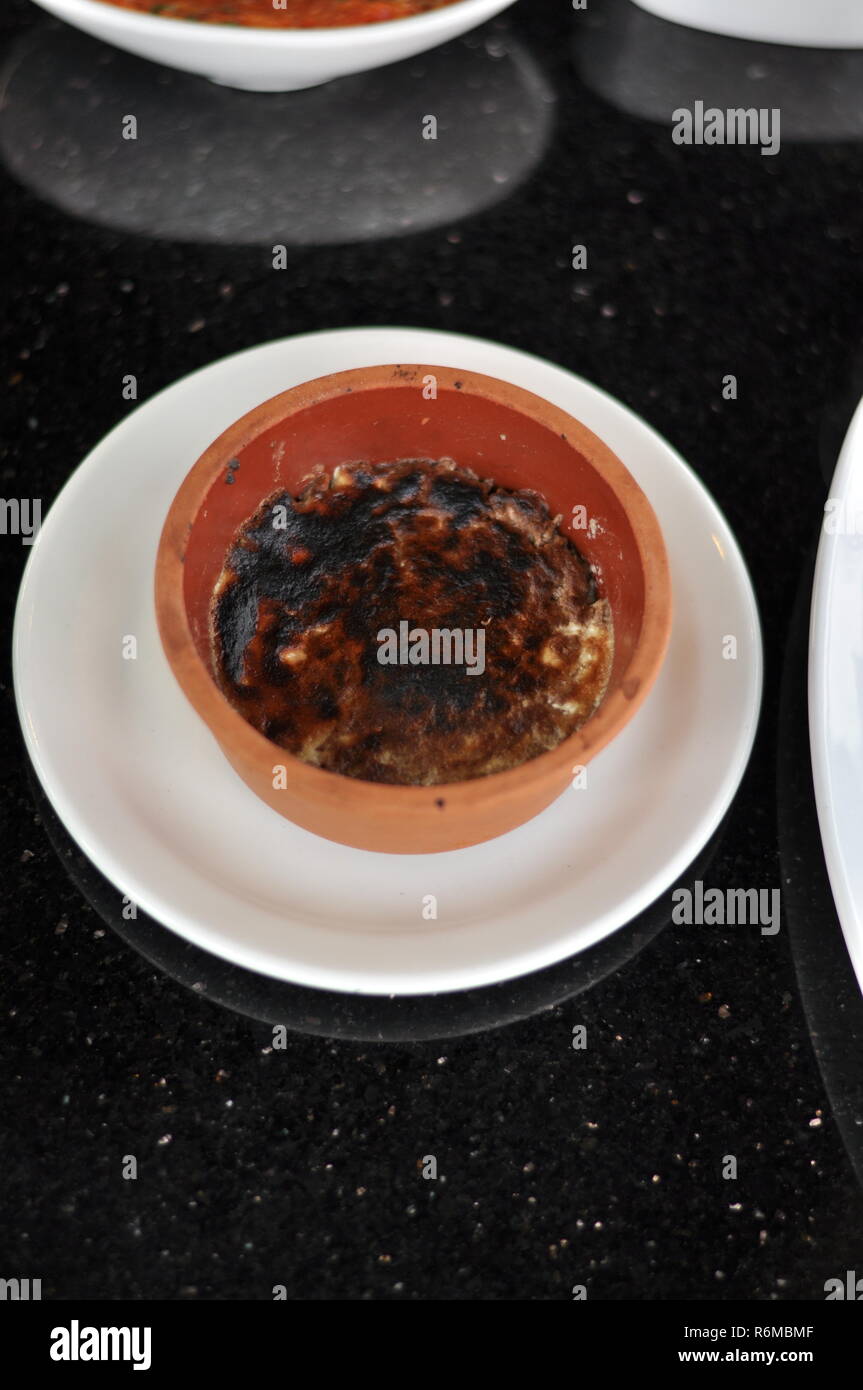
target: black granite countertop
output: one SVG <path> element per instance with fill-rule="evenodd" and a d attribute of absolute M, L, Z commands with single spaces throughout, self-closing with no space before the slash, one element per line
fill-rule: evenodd
<path fill-rule="evenodd" d="M 711 884 L 783 888 L 780 933 L 672 925 L 670 898 L 586 957 L 535 978 L 453 1000 L 377 1004 L 273 986 L 206 958 L 154 924 L 135 933 L 37 789 L 20 739 L 7 654 L 2 671 L 2 814 L 0 1274 L 43 1279 L 43 1298 L 269 1300 L 277 1283 L 300 1299 L 567 1299 L 583 1283 L 591 1299 L 822 1300 L 825 1279 L 863 1268 L 863 1034 L 860 1003 L 826 884 L 812 797 L 804 701 L 808 602 L 822 507 L 844 428 L 863 389 L 862 54 L 792 51 L 686 33 L 615 0 L 592 0 L 585 14 L 555 0 L 523 0 L 501 19 L 435 55 L 305 93 L 264 97 L 227 91 L 126 57 L 55 22 L 25 0 L 7 0 L 1 20 L 0 178 L 9 240 L 3 264 L 2 495 L 52 500 L 82 457 L 129 411 L 117 383 L 134 371 L 142 399 L 212 359 L 271 338 L 326 327 L 391 323 L 452 329 L 520 347 L 578 371 L 632 407 L 680 450 L 714 494 L 739 538 L 756 587 L 765 637 L 765 703 L 754 755 L 734 805 L 704 859 Z M 782 150 L 675 146 L 668 113 L 692 100 L 782 108 Z M 3 649 L 7 653 L 26 546 L 0 535 Z M 465 134 L 417 164 L 416 119 L 428 111 Z M 116 123 L 131 110 L 148 136 L 132 151 L 117 144 Z M 272 241 L 288 244 L 288 271 L 272 274 Z M 588 271 L 572 273 L 571 246 L 589 246 Z M 439 1180 L 423 1181 L 416 1160 L 436 1155 Z M 273 1020 L 290 1026 L 287 1049 L 273 1051 Z M 573 1052 L 572 1027 L 587 1024 L 592 1046 Z M 122 1180 L 123 1155 L 138 1156 L 138 1181 Z M 722 1180 L 725 1154 L 738 1156 L 738 1181 Z M 721 379 L 737 376 L 738 399 L 722 400 Z"/>

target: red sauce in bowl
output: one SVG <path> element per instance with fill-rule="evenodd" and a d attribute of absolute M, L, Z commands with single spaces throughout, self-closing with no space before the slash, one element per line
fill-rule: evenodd
<path fill-rule="evenodd" d="M 118 7 L 152 14 L 160 17 L 257 28 L 320 28 L 341 27 L 388 21 L 416 16 L 457 2 L 457 0 L 286 0 L 285 8 L 275 8 L 272 0 L 105 0 Z"/>

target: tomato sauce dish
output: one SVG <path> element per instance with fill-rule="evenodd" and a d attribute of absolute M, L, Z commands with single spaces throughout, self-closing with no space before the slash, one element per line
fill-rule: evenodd
<path fill-rule="evenodd" d="M 143 58 L 212 80 L 220 85 L 254 91 L 288 91 L 309 88 L 339 78 L 406 60 L 465 34 L 506 9 L 515 0 L 287 0 L 277 7 L 272 0 L 33 0 L 44 10 L 89 34 Z"/>

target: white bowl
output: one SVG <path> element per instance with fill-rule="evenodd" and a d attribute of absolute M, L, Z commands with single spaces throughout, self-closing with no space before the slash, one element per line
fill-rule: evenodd
<path fill-rule="evenodd" d="M 316 86 L 333 79 L 397 62 L 438 46 L 478 26 L 512 4 L 515 0 L 459 0 L 441 9 L 408 18 L 356 26 L 314 30 L 262 29 L 171 19 L 120 8 L 100 0 L 35 0 L 43 9 L 87 33 L 141 57 L 208 78 L 222 85 L 256 91 L 288 91 Z"/>
<path fill-rule="evenodd" d="M 720 34 L 754 40 L 799 46 L 835 48 L 863 47 L 863 7 L 858 0 L 634 0 L 640 7 L 659 17 L 688 26 Z"/>

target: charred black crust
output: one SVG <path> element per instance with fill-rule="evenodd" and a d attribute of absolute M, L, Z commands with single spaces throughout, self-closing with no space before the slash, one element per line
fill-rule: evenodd
<path fill-rule="evenodd" d="M 544 499 L 532 491 L 509 492 L 448 460 L 419 459 L 372 465 L 349 464 L 333 478 L 320 470 L 310 475 L 294 497 L 285 492 L 269 496 L 236 533 L 210 611 L 214 661 L 223 690 L 248 721 L 281 746 L 335 771 L 375 781 L 427 784 L 464 779 L 518 763 L 558 743 L 581 722 L 550 703 L 570 698 L 579 638 L 559 636 L 560 627 L 588 616 L 597 600 L 595 575 L 579 551 L 558 531 Z M 464 665 L 380 665 L 377 634 L 383 628 L 398 630 L 401 619 L 423 628 L 484 630 L 485 674 L 471 676 Z M 595 705 L 607 684 L 612 636 L 607 624 L 607 658 L 593 675 L 594 691 L 581 692 Z M 543 661 L 550 648 L 561 655 L 560 666 Z"/>

